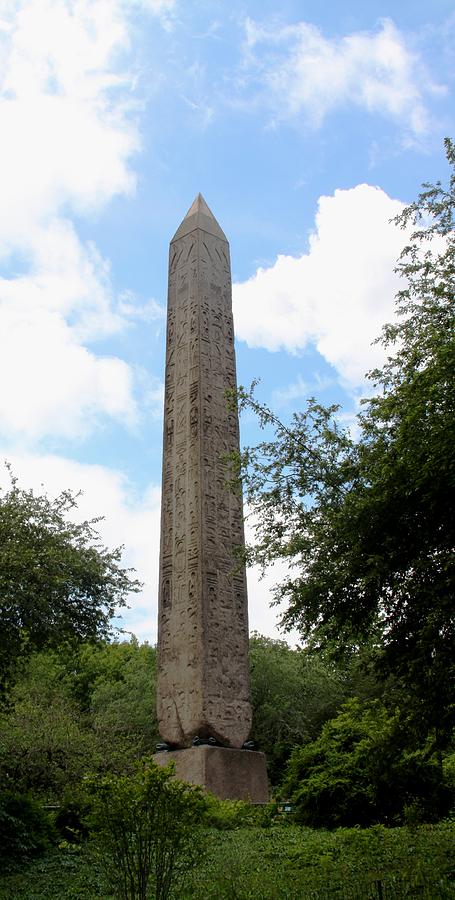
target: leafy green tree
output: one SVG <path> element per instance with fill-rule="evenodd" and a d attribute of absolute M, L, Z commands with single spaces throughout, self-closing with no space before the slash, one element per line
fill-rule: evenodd
<path fill-rule="evenodd" d="M 336 713 L 347 694 L 346 679 L 341 669 L 310 654 L 304 650 L 293 650 L 286 643 L 255 634 L 250 638 L 250 649 L 253 721 L 251 736 L 258 748 L 266 753 L 269 776 L 273 785 L 281 781 L 284 764 L 294 747 L 308 742 L 318 736 L 325 721 Z"/>
<path fill-rule="evenodd" d="M 18 661 L 37 649 L 60 646 L 66 642 L 96 639 L 108 635 L 111 630 L 110 620 L 116 609 L 125 605 L 128 593 L 139 590 L 140 584 L 120 565 L 121 549 L 109 551 L 102 544 L 95 527 L 98 520 L 76 523 L 69 520 L 77 505 L 77 497 L 66 490 L 55 499 L 18 488 L 17 480 L 12 476 L 10 489 L 0 492 L 0 688 L 4 689 L 11 678 Z"/>
<path fill-rule="evenodd" d="M 284 624 L 297 626 L 314 647 L 329 645 L 354 654 L 367 640 L 376 669 L 385 677 L 391 673 L 401 685 L 403 715 L 411 717 L 422 738 L 432 730 L 437 748 L 448 741 L 455 723 L 454 683 L 455 675 L 454 559 L 455 533 L 454 485 L 455 481 L 455 372 L 454 235 L 455 176 L 452 172 L 449 186 L 425 184 L 419 198 L 395 219 L 397 226 L 413 230 L 396 268 L 406 281 L 397 298 L 397 321 L 384 327 L 381 340 L 390 355 L 382 369 L 368 373 L 376 391 L 358 418 L 360 437 L 356 442 L 336 423 L 337 406 L 324 408 L 313 401 L 286 426 L 255 400 L 253 394 L 240 391 L 240 406 L 253 408 L 273 435 L 257 447 L 247 449 L 237 463 L 257 522 L 255 546 L 248 551 L 249 559 L 266 564 L 281 556 L 294 566 L 276 595 L 287 603 Z M 447 158 L 453 170 L 455 163 L 455 145 L 446 139 Z"/>
<path fill-rule="evenodd" d="M 2 785 L 0 789 L 0 871 L 6 871 L 47 850 L 55 836 L 55 832 L 50 816 L 37 801 L 26 795 L 19 795 L 14 791 L 10 791 Z"/>
<path fill-rule="evenodd" d="M 115 685 L 124 681 L 126 668 L 133 666 L 135 660 L 143 656 L 147 659 L 152 680 L 155 669 L 155 649 L 145 644 L 141 646 L 133 635 L 131 640 L 117 641 L 101 640 L 94 642 L 85 642 L 72 647 L 66 646 L 59 652 L 59 657 L 64 668 L 68 688 L 83 713 L 90 713 L 93 705 L 93 694 L 104 685 Z"/>
<path fill-rule="evenodd" d="M 402 732 L 398 714 L 391 715 L 379 700 L 362 705 L 356 697 L 347 701 L 339 715 L 325 724 L 318 739 L 294 751 L 290 759 L 282 788 L 283 793 L 295 804 L 297 821 L 312 827 L 365 826 L 378 822 L 396 824 L 410 816 L 432 821 L 447 812 L 453 798 L 443 778 L 440 766 L 423 750 L 410 751 L 406 746 L 408 737 Z"/>
<path fill-rule="evenodd" d="M 102 760 L 102 766 L 111 771 L 123 771 L 136 760 L 151 752 L 159 738 L 155 701 L 156 671 L 156 649 L 146 643 L 140 645 L 134 636 L 130 641 L 112 642 L 102 641 L 86 644 L 60 654 L 65 670 L 64 676 L 69 691 L 91 731 Z"/>
<path fill-rule="evenodd" d="M 41 800 L 58 802 L 67 791 L 74 791 L 87 771 L 100 763 L 101 755 L 85 720 L 73 699 L 65 682 L 65 670 L 55 653 L 49 652 L 34 653 L 30 658 L 27 667 L 15 684 L 10 696 L 10 702 L 2 711 L 0 718 L 0 783 L 14 791 L 29 793 Z"/>
<path fill-rule="evenodd" d="M 160 767 L 150 760 L 144 760 L 132 776 L 94 776 L 85 781 L 91 804 L 90 825 L 93 839 L 104 863 L 108 877 L 117 895 L 124 900 L 146 900 L 150 883 L 158 900 L 166 900 L 171 891 L 181 887 L 187 873 L 201 859 L 205 842 L 202 826 L 206 803 L 200 788 L 174 780 L 172 767 Z"/>
<path fill-rule="evenodd" d="M 114 678 L 112 668 L 109 673 L 100 674 L 93 685 L 90 704 L 90 723 L 106 766 L 125 772 L 125 765 L 153 751 L 156 744 L 160 739 L 156 712 L 156 653 L 155 648 L 133 641 L 116 644 L 105 644 L 103 650 L 104 658 L 119 667 Z"/>
<path fill-rule="evenodd" d="M 9 702 L 0 712 L 0 782 L 20 791 L 28 791 L 48 801 L 71 797 L 87 771 L 124 772 L 133 770 L 135 761 L 152 752 L 159 737 L 155 709 L 155 648 L 132 642 L 84 644 L 76 648 L 67 647 L 33 653 L 17 679 L 9 695 Z"/>

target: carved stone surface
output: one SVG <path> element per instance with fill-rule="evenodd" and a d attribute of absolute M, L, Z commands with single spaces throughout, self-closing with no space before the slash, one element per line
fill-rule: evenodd
<path fill-rule="evenodd" d="M 226 747 L 240 748 L 248 736 L 251 725 L 250 689 L 248 655 L 248 620 L 245 570 L 237 570 L 232 550 L 244 542 L 242 499 L 225 486 L 226 471 L 223 455 L 239 448 L 238 416 L 227 410 L 225 390 L 236 386 L 229 247 L 225 236 L 203 199 L 199 194 L 170 244 L 166 363 L 158 638 L 158 718 L 162 740 L 177 747 L 189 747 L 194 737 L 214 737 Z"/>

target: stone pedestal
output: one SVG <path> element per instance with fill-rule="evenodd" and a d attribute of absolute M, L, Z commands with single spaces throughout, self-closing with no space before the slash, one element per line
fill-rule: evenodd
<path fill-rule="evenodd" d="M 199 785 L 222 799 L 236 799 L 247 800 L 253 803 L 267 803 L 269 797 L 265 755 L 260 752 L 202 745 L 186 749 L 158 753 L 154 757 L 155 763 L 165 766 L 171 761 L 175 763 L 177 779 Z"/>

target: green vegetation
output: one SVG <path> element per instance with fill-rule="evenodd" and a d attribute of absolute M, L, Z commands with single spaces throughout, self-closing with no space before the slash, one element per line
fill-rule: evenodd
<path fill-rule="evenodd" d="M 97 520 L 75 523 L 68 518 L 77 506 L 77 497 L 67 490 L 54 499 L 19 488 L 15 477 L 11 474 L 11 487 L 7 492 L 0 492 L 0 691 L 6 691 L 20 662 L 34 650 L 104 637 L 111 633 L 110 620 L 116 609 L 125 605 L 127 594 L 141 587 L 120 564 L 121 550 L 108 551 L 101 543 L 95 527 Z"/>
<path fill-rule="evenodd" d="M 297 820 L 303 824 L 318 827 L 335 827 L 341 825 L 368 825 L 378 822 L 393 824 L 414 819 L 418 821 L 436 821 L 448 812 L 453 801 L 453 791 L 433 754 L 426 753 L 424 749 L 409 750 L 407 734 L 403 735 L 398 714 L 392 717 L 380 701 L 362 703 L 356 698 L 351 698 L 338 715 L 325 724 L 318 739 L 294 750 L 290 758 L 281 790 L 293 800 Z"/>
<path fill-rule="evenodd" d="M 188 872 L 202 860 L 205 841 L 203 826 L 205 800 L 201 789 L 173 780 L 173 766 L 160 768 L 150 760 L 139 765 L 133 776 L 96 776 L 86 779 L 85 788 L 87 792 L 89 813 L 88 820 L 92 840 L 113 893 L 124 900 L 146 900 L 152 891 L 156 900 L 166 900 L 171 892 L 182 891 Z"/>
<path fill-rule="evenodd" d="M 359 698 L 318 733 L 298 742 L 282 784 L 299 808 L 302 822 L 327 826 L 404 821 L 410 807 L 427 822 L 439 817 L 452 802 L 448 780 L 454 735 L 455 631 L 454 604 L 455 582 L 455 379 L 455 144 L 446 139 L 446 152 L 452 172 L 448 186 L 426 184 L 418 199 L 397 217 L 396 224 L 407 231 L 408 242 L 396 267 L 405 284 L 397 296 L 397 320 L 384 327 L 380 341 L 389 353 L 383 367 L 367 375 L 375 390 L 357 418 L 358 436 L 355 440 L 339 426 L 336 407 L 324 408 L 312 400 L 285 425 L 250 392 L 239 391 L 240 405 L 255 411 L 269 438 L 234 461 L 256 523 L 256 543 L 246 551 L 247 559 L 265 566 L 279 558 L 292 564 L 288 578 L 277 588 L 277 600 L 285 603 L 284 624 L 298 628 L 307 642 L 307 654 L 344 667 L 346 696 Z M 351 678 L 363 670 L 367 683 L 357 691 Z M 393 795 L 385 803 L 384 791 Z"/>
<path fill-rule="evenodd" d="M 418 897 L 429 900 L 455 897 L 453 854 L 455 832 L 453 824 L 389 829 L 381 826 L 365 829 L 340 829 L 334 832 L 316 831 L 291 825 L 281 825 L 268 828 L 250 827 L 210 832 L 208 851 L 183 886 L 178 887 L 173 896 L 184 899 L 203 897 L 212 900 L 286 900 L 298 898 L 353 900 L 401 900 Z M 34 862 L 27 869 L 12 873 L 0 880 L 0 900 L 31 900 L 95 900 L 113 898 L 102 866 L 86 844 L 80 850 L 64 843 L 61 848 Z"/>
<path fill-rule="evenodd" d="M 188 849 L 199 854 L 195 871 L 189 874 L 174 896 L 231 898 L 315 896 L 374 898 L 375 882 L 381 882 L 382 897 L 398 898 L 419 895 L 429 898 L 455 896 L 453 854 L 455 833 L 453 823 L 421 825 L 438 819 L 454 801 L 455 754 L 450 749 L 442 755 L 442 766 L 425 750 L 409 751 L 398 707 L 393 715 L 378 695 L 384 687 L 370 675 L 362 681 L 358 661 L 336 665 L 310 650 L 290 650 L 286 645 L 256 636 L 252 642 L 252 672 L 257 732 L 275 764 L 275 790 L 282 798 L 292 797 L 293 814 L 280 813 L 277 804 L 258 809 L 241 802 L 190 799 L 186 817 L 171 804 L 166 812 L 174 824 L 160 824 L 163 837 L 178 836 L 182 824 Z M 67 652 L 45 651 L 32 655 L 12 693 L 12 703 L 0 723 L 0 778 L 11 786 L 0 802 L 0 865 L 23 863 L 0 880 L 0 900 L 7 897 L 115 897 L 107 873 L 122 870 L 105 863 L 109 859 L 110 825 L 121 822 L 125 848 L 132 853 L 141 830 L 131 822 L 140 823 L 141 800 L 158 787 L 137 774 L 137 760 L 153 749 L 157 734 L 151 709 L 155 659 L 155 649 L 135 643 L 98 643 Z M 276 737 L 291 716 L 294 697 L 301 736 L 294 749 L 283 740 L 273 758 Z M 143 806 L 145 831 L 150 838 L 158 822 L 159 802 Z M 26 798 L 13 812 L 5 806 L 13 788 L 35 798 L 31 816 Z M 91 772 L 91 794 L 97 798 L 89 832 L 90 802 L 82 788 L 86 772 Z M 43 803 L 58 804 L 53 826 Z M 201 851 L 201 819 L 205 824 L 206 856 Z M 341 824 L 361 826 L 382 822 L 369 828 L 339 828 Z M 307 825 L 337 830 L 312 831 Z M 153 871 L 153 852 L 146 863 Z M 271 730 L 267 743 L 267 722 Z"/>
<path fill-rule="evenodd" d="M 278 804 L 256 809 L 243 802 L 223 803 L 175 781 L 150 761 L 158 736 L 154 697 L 156 653 L 148 644 L 112 640 L 111 615 L 139 585 L 120 564 L 120 553 L 102 548 L 92 521 L 76 525 L 69 520 L 77 499 L 67 492 L 53 501 L 19 489 L 13 477 L 10 490 L 0 496 L 0 863 L 7 872 L 0 881 L 0 900 L 8 898 L 194 898 L 390 898 L 455 896 L 454 837 L 455 757 L 454 481 L 455 416 L 454 239 L 455 177 L 448 187 L 425 185 L 421 196 L 397 218 L 397 225 L 414 229 L 397 267 L 407 280 L 397 299 L 399 323 L 385 326 L 382 338 L 390 356 L 383 368 L 368 375 L 376 390 L 358 418 L 359 438 L 355 441 L 337 425 L 336 408 L 325 409 L 313 401 L 286 426 L 248 393 L 240 393 L 241 405 L 253 408 L 273 435 L 237 461 L 257 523 L 257 542 L 246 555 L 262 565 L 281 557 L 293 563 L 290 577 L 278 588 L 278 598 L 286 602 L 285 623 L 299 627 L 306 640 L 302 650 L 256 635 L 250 640 L 254 741 L 267 755 L 271 782 Z M 447 140 L 448 163 L 455 166 L 455 147 Z"/>
<path fill-rule="evenodd" d="M 328 664 L 316 655 L 293 650 L 283 641 L 275 641 L 255 634 L 250 641 L 250 651 L 253 719 L 252 738 L 260 749 L 266 752 L 269 775 L 273 784 L 278 784 L 282 777 L 283 768 L 292 747 L 305 744 L 318 736 L 323 724 L 335 714 L 352 689 L 352 680 L 345 669 Z"/>
<path fill-rule="evenodd" d="M 205 897 L 243 900 L 308 897 L 325 898 L 333 897 L 366 899 L 378 897 L 397 898 L 423 896 L 428 900 L 455 896 L 453 880 L 453 828 L 441 826 L 434 829 L 424 828 L 417 830 L 399 829 L 389 830 L 381 826 L 365 830 L 343 829 L 332 833 L 288 826 L 268 829 L 243 829 L 226 833 L 214 840 L 212 853 L 207 863 L 197 871 L 189 897 L 201 896 L 203 890 Z"/>
<path fill-rule="evenodd" d="M 437 753 L 451 738 L 454 725 L 455 632 L 453 610 L 455 579 L 455 381 L 455 144 L 445 141 L 452 172 L 449 187 L 425 185 L 419 198 L 396 219 L 397 226 L 414 229 L 396 267 L 405 282 L 397 297 L 397 322 L 385 326 L 380 340 L 389 354 L 383 368 L 368 374 L 375 391 L 357 418 L 359 437 L 355 440 L 337 423 L 337 407 L 324 408 L 310 399 L 304 412 L 294 415 L 290 426 L 282 423 L 250 393 L 240 392 L 241 405 L 255 411 L 272 436 L 257 447 L 247 449 L 237 461 L 256 526 L 256 543 L 248 552 L 249 559 L 264 565 L 279 558 L 293 563 L 290 575 L 278 589 L 276 597 L 286 603 L 284 623 L 298 628 L 312 646 L 331 649 L 334 654 L 357 654 L 359 646 L 370 646 L 370 663 L 379 678 L 393 677 L 400 690 L 401 713 L 424 741 L 431 733 Z"/>
<path fill-rule="evenodd" d="M 109 644 L 104 642 L 56 651 L 42 651 L 31 656 L 10 694 L 10 704 L 0 712 L 0 783 L 13 786 L 23 792 L 31 792 L 45 803 L 58 802 L 76 790 L 84 774 L 89 771 L 131 772 L 135 761 L 153 750 L 158 737 L 155 707 L 155 650 L 147 645 L 140 646 L 134 641 L 130 643 Z"/>
<path fill-rule="evenodd" d="M 19 863 L 43 852 L 51 846 L 51 842 L 55 837 L 55 831 L 51 818 L 37 801 L 26 795 L 22 795 L 14 791 L 3 790 L 0 795 L 0 860 L 10 864 Z"/>

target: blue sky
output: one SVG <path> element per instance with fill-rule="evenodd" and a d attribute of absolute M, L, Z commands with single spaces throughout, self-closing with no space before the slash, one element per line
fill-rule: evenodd
<path fill-rule="evenodd" d="M 370 344 L 391 316 L 398 283 L 392 268 L 406 237 L 388 222 L 417 194 L 422 181 L 446 177 L 442 137 L 453 134 L 453 79 L 455 56 L 455 15 L 452 2 L 293 2 L 190 0 L 4 0 L 0 5 L 0 360 L 0 457 L 10 460 L 22 483 L 55 493 L 66 487 L 82 488 L 81 515 L 106 515 L 100 529 L 109 546 L 125 545 L 125 562 L 136 567 L 146 586 L 123 621 L 141 639 L 155 640 L 167 256 L 169 240 L 200 190 L 230 240 L 239 383 L 261 378 L 259 395 L 286 419 L 313 394 L 323 402 L 340 402 L 342 420 L 351 425 L 361 397 L 368 391 L 363 374 L 381 360 L 381 348 Z M 263 580 L 249 572 L 251 627 L 276 637 L 276 610 L 269 610 L 270 589 L 282 571 L 279 566 Z M 258 437 L 254 421 L 248 415 L 242 423 L 242 440 L 252 442 Z"/>

